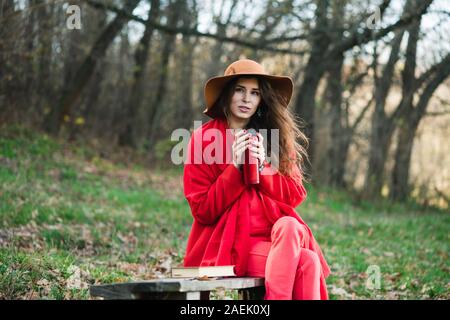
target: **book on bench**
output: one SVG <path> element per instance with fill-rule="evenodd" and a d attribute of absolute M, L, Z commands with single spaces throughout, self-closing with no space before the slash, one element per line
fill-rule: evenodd
<path fill-rule="evenodd" d="M 223 266 L 210 266 L 188 267 L 172 267 L 171 274 L 173 278 L 182 278 L 186 277 L 188 278 L 195 277 L 193 278 L 202 277 L 235 277 L 236 275 L 234 271 L 234 265 L 227 265 Z"/>

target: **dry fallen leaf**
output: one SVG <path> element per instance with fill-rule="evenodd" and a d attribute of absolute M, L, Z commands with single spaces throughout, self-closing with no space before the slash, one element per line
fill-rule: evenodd
<path fill-rule="evenodd" d="M 407 283 L 403 283 L 399 288 L 401 290 L 405 290 L 407 287 Z"/>
<path fill-rule="evenodd" d="M 41 279 L 36 283 L 42 290 L 42 294 L 43 296 L 47 296 L 50 292 L 51 291 L 51 287 L 50 282 L 46 279 Z"/>
<path fill-rule="evenodd" d="M 81 269 L 78 266 L 72 265 L 68 268 L 67 272 L 72 274 L 71 275 L 66 281 L 66 287 L 69 289 L 86 289 L 88 288 L 88 284 L 84 281 L 83 282 L 82 276 L 86 276 L 89 275 L 85 272 L 82 273 Z"/>
<path fill-rule="evenodd" d="M 218 278 L 215 278 L 209 277 L 205 275 L 203 276 L 197 277 L 194 279 L 201 281 L 209 281 L 217 279 Z"/>
<path fill-rule="evenodd" d="M 158 267 L 161 271 L 165 272 L 170 270 L 171 268 L 172 262 L 172 258 L 171 256 L 167 256 L 162 260 L 163 261 L 159 263 Z"/>
<path fill-rule="evenodd" d="M 339 288 L 333 285 L 329 285 L 330 293 L 337 296 L 342 297 L 346 299 L 354 299 L 354 297 L 344 289 L 343 288 Z"/>

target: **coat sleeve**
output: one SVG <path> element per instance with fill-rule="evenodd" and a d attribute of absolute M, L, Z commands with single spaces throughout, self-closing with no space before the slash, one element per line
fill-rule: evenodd
<path fill-rule="evenodd" d="M 184 194 L 190 206 L 193 217 L 200 223 L 205 225 L 214 224 L 218 219 L 226 210 L 230 206 L 234 203 L 245 189 L 245 185 L 243 181 L 241 173 L 233 164 L 229 164 L 225 170 L 219 175 L 215 181 L 211 181 L 209 175 L 205 172 L 202 164 L 186 164 L 184 172 Z"/>
<path fill-rule="evenodd" d="M 218 175 L 212 171 L 215 164 L 209 164 L 205 162 L 202 153 L 204 148 L 201 141 L 199 133 L 194 133 L 188 147 L 188 158 L 184 166 L 184 175 L 183 179 L 184 185 L 184 194 L 190 206 L 192 214 L 195 220 L 204 225 L 210 225 L 215 223 L 218 219 L 239 197 L 246 188 L 241 172 L 231 163 Z"/>
<path fill-rule="evenodd" d="M 282 175 L 273 169 L 270 164 L 266 164 L 260 175 L 260 182 L 257 188 L 263 193 L 275 200 L 288 204 L 294 208 L 301 204 L 308 194 L 301 181 L 301 176 L 299 168 L 294 166 L 294 175 L 297 179 Z"/>

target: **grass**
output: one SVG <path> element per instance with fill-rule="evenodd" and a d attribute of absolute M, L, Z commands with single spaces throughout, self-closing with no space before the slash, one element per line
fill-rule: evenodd
<path fill-rule="evenodd" d="M 88 288 L 90 284 L 154 278 L 166 275 L 170 265 L 181 263 L 191 222 L 190 209 L 182 194 L 182 167 L 149 170 L 139 163 L 108 160 L 93 148 L 77 144 L 69 145 L 22 127 L 8 126 L 0 130 L 0 299 L 89 299 Z M 313 231 L 333 271 L 327 281 L 331 299 L 450 299 L 449 235 L 450 219 L 448 213 L 435 209 L 424 209 L 413 203 L 403 204 L 385 202 L 371 203 L 356 201 L 349 194 L 327 188 L 313 188 L 308 185 L 308 198 L 297 210 Z"/>

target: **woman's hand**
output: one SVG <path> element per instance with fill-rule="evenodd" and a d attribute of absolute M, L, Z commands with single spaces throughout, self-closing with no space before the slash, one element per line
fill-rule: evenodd
<path fill-rule="evenodd" d="M 266 157 L 265 152 L 263 141 L 263 136 L 259 133 L 257 133 L 257 136 L 253 136 L 251 140 L 251 143 L 249 148 L 251 155 L 259 160 L 259 165 L 261 165 L 264 161 Z"/>
<path fill-rule="evenodd" d="M 235 138 L 234 142 L 232 146 L 233 161 L 233 165 L 238 169 L 240 169 L 240 168 L 244 162 L 244 159 L 245 151 L 250 145 L 250 140 L 251 134 L 247 133 L 247 131 L 245 130 L 241 130 L 235 134 Z"/>

